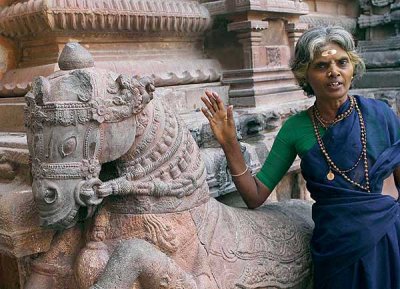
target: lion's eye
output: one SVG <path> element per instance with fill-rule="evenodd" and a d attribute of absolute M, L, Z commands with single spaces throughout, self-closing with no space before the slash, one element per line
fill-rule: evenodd
<path fill-rule="evenodd" d="M 62 157 L 65 157 L 71 154 L 76 150 L 77 142 L 76 138 L 77 137 L 73 136 L 64 141 L 60 147 L 59 149 Z"/>
<path fill-rule="evenodd" d="M 57 198 L 57 193 L 55 189 L 51 188 L 47 188 L 44 193 L 44 200 L 47 204 L 51 204 L 55 202 Z"/>

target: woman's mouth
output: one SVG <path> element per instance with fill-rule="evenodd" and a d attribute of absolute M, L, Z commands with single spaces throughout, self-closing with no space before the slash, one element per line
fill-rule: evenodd
<path fill-rule="evenodd" d="M 329 86 L 327 87 L 336 88 L 342 85 L 342 83 L 340 82 L 331 82 L 327 85 Z"/>

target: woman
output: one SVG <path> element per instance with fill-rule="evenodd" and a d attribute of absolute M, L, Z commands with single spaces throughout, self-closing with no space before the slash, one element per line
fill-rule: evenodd
<path fill-rule="evenodd" d="M 207 108 L 201 108 L 209 122 L 215 137 L 223 149 L 236 187 L 249 208 L 256 208 L 264 202 L 291 165 L 297 154 L 301 159 L 301 169 L 314 202 L 312 214 L 315 225 L 311 248 L 314 264 L 314 288 L 348 289 L 400 289 L 400 205 L 393 197 L 381 194 L 384 179 L 393 173 L 398 191 L 400 190 L 400 121 L 393 111 L 383 102 L 358 96 L 349 96 L 349 90 L 353 77 L 361 75 L 365 64 L 357 54 L 352 36 L 341 27 L 322 27 L 309 30 L 302 35 L 297 43 L 291 68 L 299 84 L 308 95 L 315 96 L 316 100 L 312 107 L 289 118 L 282 127 L 260 172 L 254 178 L 250 173 L 241 153 L 235 130 L 232 105 L 226 109 L 218 94 L 210 92 L 201 98 Z"/>

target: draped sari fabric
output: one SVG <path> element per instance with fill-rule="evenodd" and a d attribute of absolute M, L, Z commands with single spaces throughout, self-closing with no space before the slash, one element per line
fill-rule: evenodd
<path fill-rule="evenodd" d="M 314 264 L 314 288 L 361 289 L 400 289 L 400 203 L 393 197 L 381 194 L 384 179 L 390 175 L 396 167 L 400 166 L 400 124 L 399 119 L 384 102 L 355 96 L 364 117 L 367 131 L 367 146 L 371 193 L 369 193 L 355 186 L 336 173 L 334 180 L 330 181 L 326 178 L 329 168 L 317 144 L 304 155 L 301 163 L 302 173 L 307 182 L 307 187 L 315 201 L 312 212 L 315 227 L 311 243 L 311 248 Z M 365 186 L 365 178 L 363 160 L 360 156 L 361 148 L 359 119 L 355 109 L 347 118 L 328 129 L 323 137 L 324 143 L 331 158 L 343 170 L 351 168 L 359 161 L 357 167 L 349 172 L 348 177 Z M 338 113 L 345 111 L 350 105 L 348 100 L 340 109 Z"/>

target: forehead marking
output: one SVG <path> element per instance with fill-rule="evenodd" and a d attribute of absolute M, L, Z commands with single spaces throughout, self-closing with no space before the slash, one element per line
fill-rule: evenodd
<path fill-rule="evenodd" d="M 337 52 L 337 50 L 335 49 L 330 49 L 323 51 L 321 54 L 321 56 L 326 57 L 331 55 L 335 55 Z"/>

